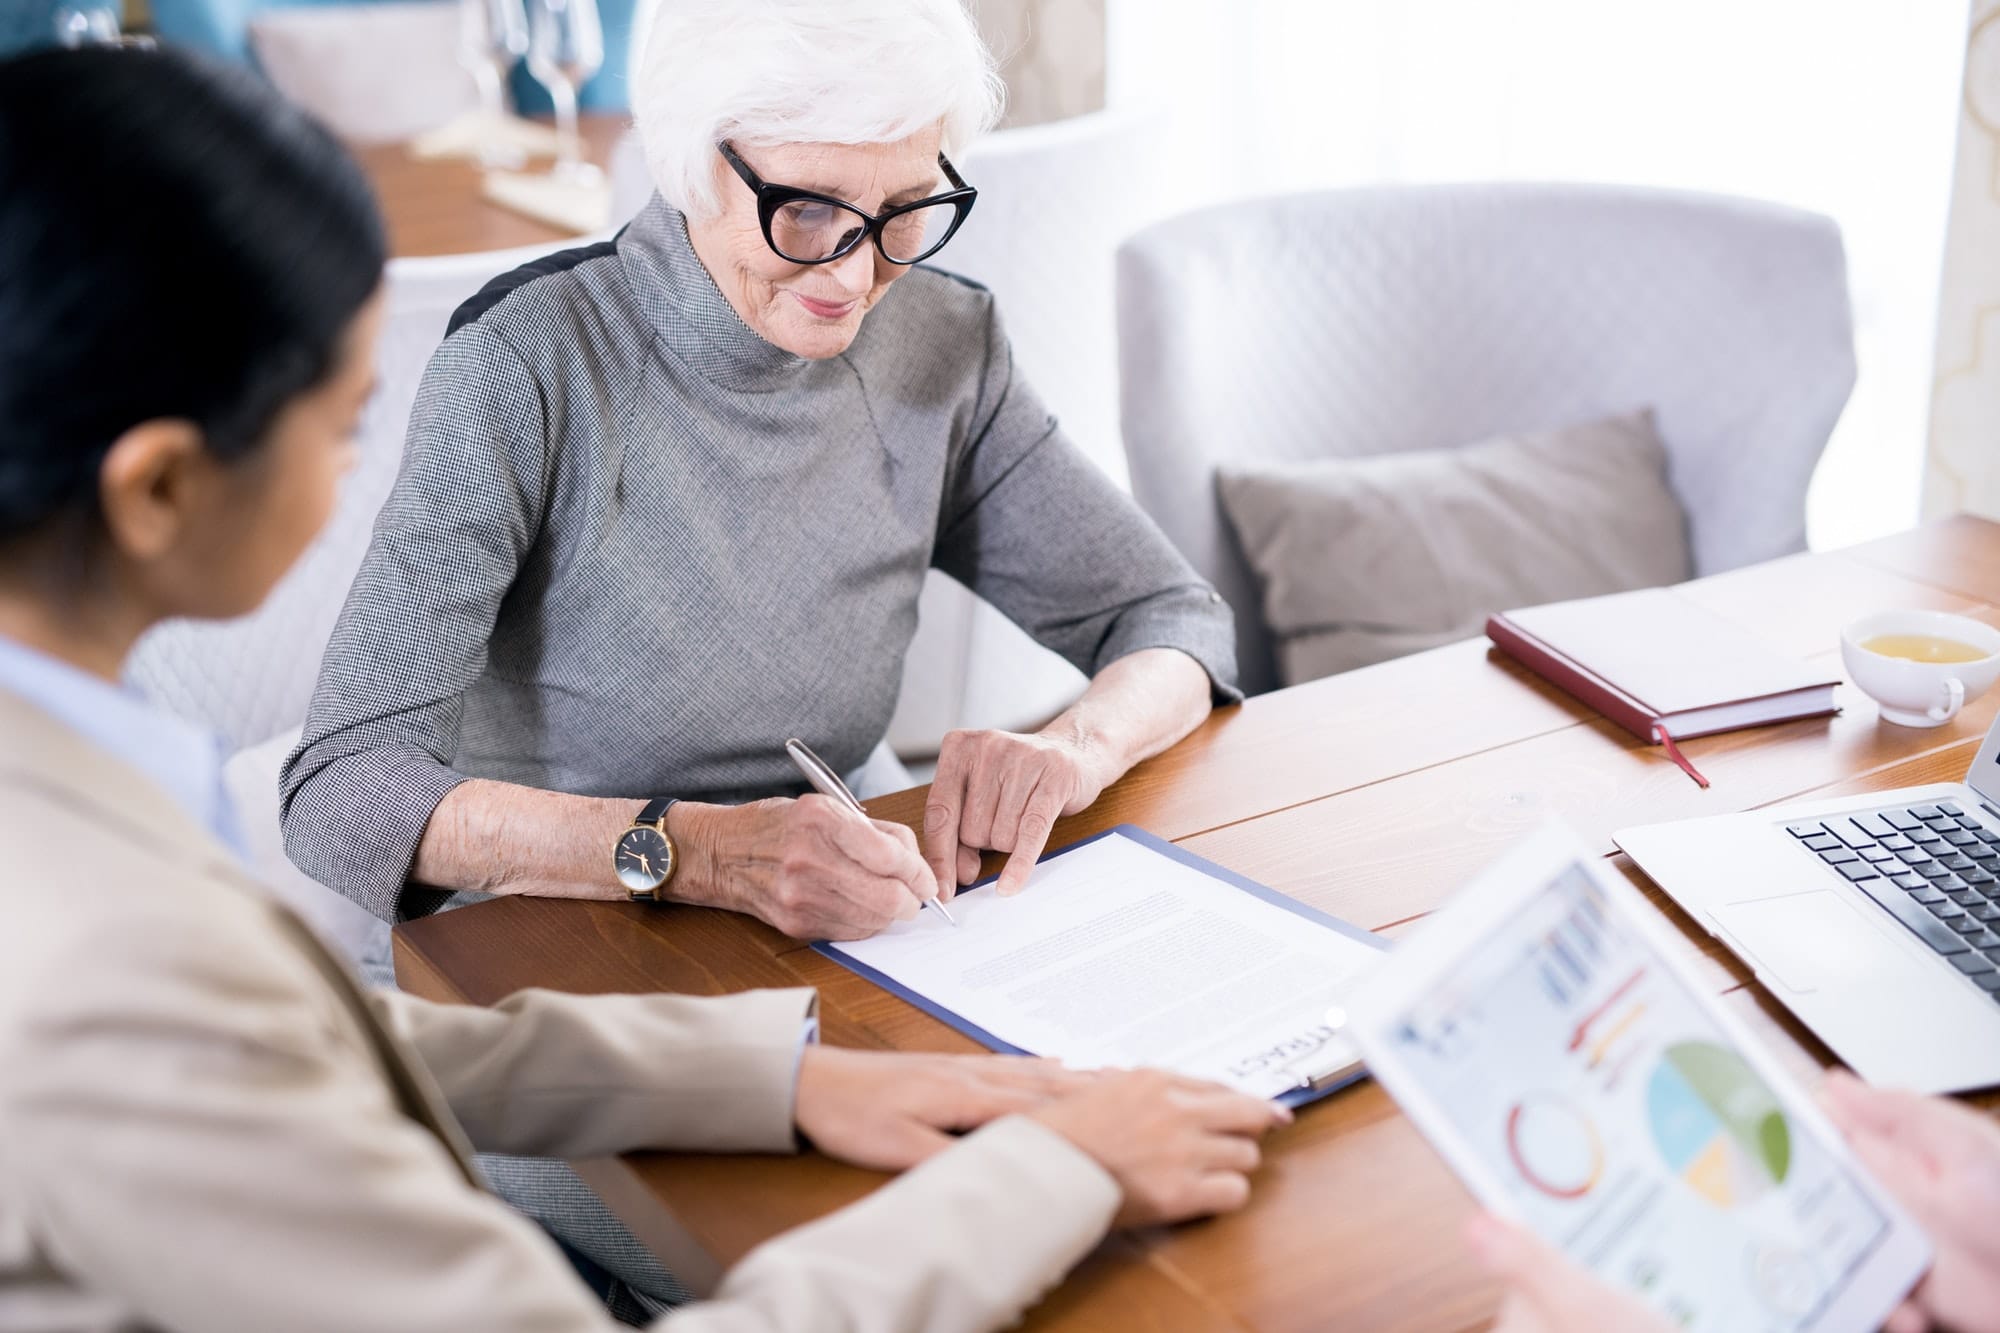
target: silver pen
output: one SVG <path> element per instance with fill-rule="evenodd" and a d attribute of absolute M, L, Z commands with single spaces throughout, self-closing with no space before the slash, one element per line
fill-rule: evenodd
<path fill-rule="evenodd" d="M 792 738 L 785 742 L 786 753 L 816 791 L 841 804 L 865 820 L 869 818 L 866 811 L 841 778 L 800 739 Z M 956 927 L 956 922 L 937 896 L 921 900 L 921 905 L 936 910 L 947 922 Z"/>

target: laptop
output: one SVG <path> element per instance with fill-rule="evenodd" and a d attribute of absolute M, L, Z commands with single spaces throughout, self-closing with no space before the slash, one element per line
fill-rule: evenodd
<path fill-rule="evenodd" d="M 1963 783 L 1938 784 L 1625 829 L 1613 839 L 1659 887 L 1753 970 L 1760 982 L 1858 1074 L 1872 1083 L 1942 1093 L 2000 1085 L 2000 720 L 1995 720 Z"/>

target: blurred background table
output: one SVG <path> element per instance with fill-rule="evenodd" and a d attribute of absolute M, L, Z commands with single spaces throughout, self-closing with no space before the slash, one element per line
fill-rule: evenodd
<path fill-rule="evenodd" d="M 1052 847 L 1128 821 L 1323 910 L 1396 939 L 1407 932 L 1502 849 L 1549 818 L 1561 817 L 1633 880 L 1675 926 L 1698 977 L 1804 1079 L 1833 1058 L 1726 951 L 1654 889 L 1610 843 L 1613 830 L 1643 822 L 1961 778 L 2000 706 L 2000 692 L 1973 702 L 1950 725 L 1923 732 L 1880 723 L 1873 702 L 1842 685 L 1841 715 L 1698 739 L 1685 746 L 1714 787 L 1701 791 L 1666 756 L 1474 641 L 1261 696 L 1215 714 L 1186 741 L 1135 769 L 1086 812 L 1057 824 Z M 1026 1320 L 1031 1329 L 1456 1330 L 1483 1324 L 1497 1299 L 1458 1241 L 1471 1199 L 1377 1084 L 1365 1081 L 1312 1106 L 1270 1140 L 1251 1206 L 1227 1218 L 1111 1238 Z M 397 974 L 413 993 L 485 1004 L 527 985 L 577 992 L 720 991 L 805 984 L 820 988 L 825 1040 L 846 1046 L 941 1051 L 977 1050 L 969 1038 L 750 918 L 706 909 L 505 898 L 398 927 Z M 1683 585 L 1701 605 L 1758 629 L 1784 651 L 1837 666 L 1839 627 L 1864 613 L 1895 606 L 1946 609 L 2000 624 L 2000 525 L 1963 517 L 1839 552 L 1793 556 Z M 809 1153 L 795 1159 L 644 1154 L 578 1166 L 614 1209 L 698 1291 L 758 1242 L 866 1194 L 882 1178 Z M 920 788 L 869 802 L 876 815 L 920 827 L 924 792 Z"/>
<path fill-rule="evenodd" d="M 574 235 L 495 204 L 482 196 L 482 167 L 466 158 L 418 159 L 402 144 L 356 146 L 352 150 L 374 188 L 387 226 L 391 255 L 397 258 L 469 253 L 556 242 Z M 610 170 L 613 151 L 631 123 L 625 114 L 585 115 L 579 120 L 586 158 L 601 168 Z M 531 162 L 531 169 L 546 169 L 548 158 Z"/>

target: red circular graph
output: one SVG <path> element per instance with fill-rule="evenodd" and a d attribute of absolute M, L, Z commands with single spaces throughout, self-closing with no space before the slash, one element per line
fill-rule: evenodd
<path fill-rule="evenodd" d="M 1510 1159 L 1524 1181 L 1540 1193 L 1560 1199 L 1582 1198 L 1598 1183 L 1604 1164 L 1603 1146 L 1594 1127 L 1584 1115 L 1564 1101 L 1545 1095 L 1526 1098 L 1508 1111 L 1505 1135 Z"/>

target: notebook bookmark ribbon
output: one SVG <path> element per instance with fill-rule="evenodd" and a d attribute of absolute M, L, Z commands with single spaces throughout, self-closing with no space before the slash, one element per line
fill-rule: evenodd
<path fill-rule="evenodd" d="M 1708 789 L 1711 784 L 1692 764 L 1685 756 L 1669 733 L 1663 725 L 1655 723 L 1654 733 L 1670 758 L 1679 767 L 1703 789 Z"/>

